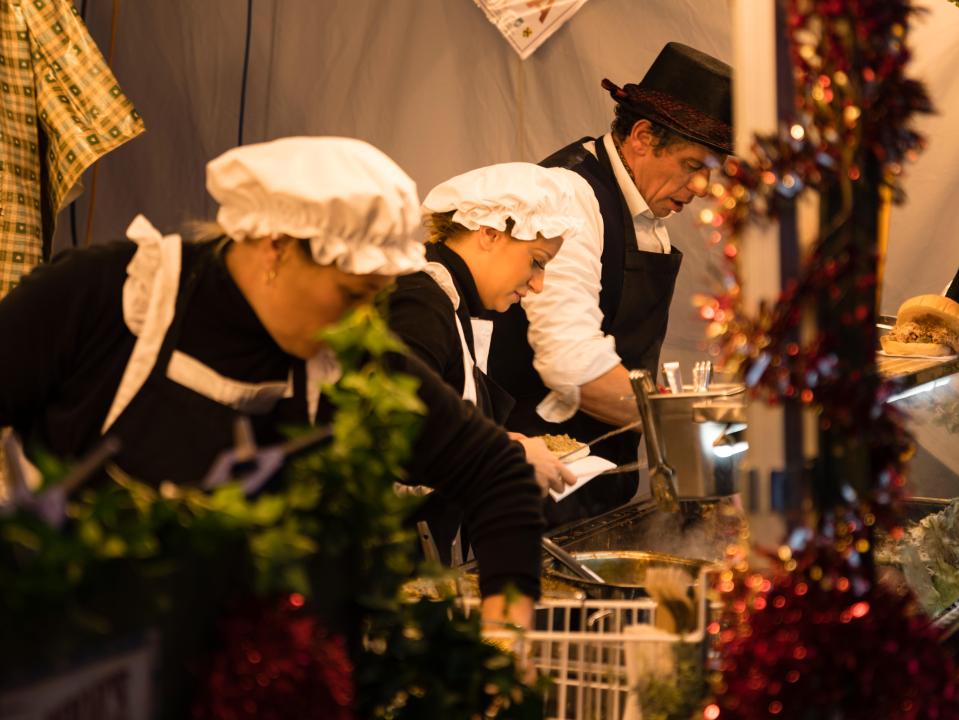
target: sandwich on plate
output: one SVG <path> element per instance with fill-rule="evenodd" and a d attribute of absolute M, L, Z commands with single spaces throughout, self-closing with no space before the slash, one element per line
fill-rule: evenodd
<path fill-rule="evenodd" d="M 908 299 L 899 307 L 896 324 L 888 334 L 879 338 L 885 354 L 894 355 L 945 356 L 957 354 L 959 350 L 959 303 L 941 295 L 925 294 Z"/>

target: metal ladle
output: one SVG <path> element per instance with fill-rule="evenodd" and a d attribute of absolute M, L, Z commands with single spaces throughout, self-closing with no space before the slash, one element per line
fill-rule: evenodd
<path fill-rule="evenodd" d="M 650 375 L 647 370 L 631 370 L 628 375 L 635 397 L 638 409 L 643 425 L 643 434 L 645 438 L 650 475 L 650 486 L 653 499 L 662 510 L 670 512 L 678 512 L 680 508 L 675 487 L 675 470 L 666 462 L 665 449 L 662 444 L 658 427 L 654 418 L 649 395 L 656 390 Z"/>

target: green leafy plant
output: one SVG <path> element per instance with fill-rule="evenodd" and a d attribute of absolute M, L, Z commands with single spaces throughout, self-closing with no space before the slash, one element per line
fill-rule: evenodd
<path fill-rule="evenodd" d="M 644 720 L 687 720 L 695 716 L 707 689 L 703 666 L 702 647 L 697 643 L 678 642 L 672 645 L 675 663 L 675 674 L 667 678 L 653 678 L 641 685 L 640 694 Z"/>
<path fill-rule="evenodd" d="M 110 480 L 80 490 L 67 502 L 65 523 L 58 529 L 24 508 L 0 517 L 0 666 L 0 677 L 15 679 L 24 669 L 52 669 L 59 661 L 131 631 L 160 625 L 164 632 L 206 637 L 225 603 L 251 593 L 267 596 L 301 593 L 326 624 L 347 635 L 354 664 L 358 715 L 388 718 L 470 718 L 487 713 L 516 718 L 542 717 L 540 694 L 519 681 L 512 657 L 481 641 L 477 616 L 466 618 L 451 600 L 411 602 L 400 597 L 400 586 L 417 568 L 413 533 L 404 522 L 419 500 L 393 491 L 419 431 L 424 408 L 416 394 L 417 380 L 389 371 L 386 354 L 404 351 L 373 307 L 359 309 L 325 334 L 325 341 L 338 355 L 344 370 L 340 381 L 322 391 L 334 408 L 331 440 L 290 464 L 282 478 L 254 497 L 246 497 L 239 483 L 229 482 L 210 492 L 167 482 L 155 489 L 113 470 Z M 49 488 L 69 470 L 53 458 L 44 460 Z M 167 644 L 179 652 L 198 652 L 199 645 L 174 641 Z"/>

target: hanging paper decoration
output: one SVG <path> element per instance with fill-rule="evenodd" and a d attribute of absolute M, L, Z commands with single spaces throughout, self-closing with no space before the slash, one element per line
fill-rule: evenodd
<path fill-rule="evenodd" d="M 473 0 L 483 10 L 490 22 L 494 24 L 521 58 L 525 60 L 565 23 L 585 4 L 588 0 Z"/>

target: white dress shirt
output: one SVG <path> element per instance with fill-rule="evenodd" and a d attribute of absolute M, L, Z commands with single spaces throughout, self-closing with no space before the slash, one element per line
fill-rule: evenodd
<path fill-rule="evenodd" d="M 550 392 L 537 408 L 538 415 L 551 422 L 562 422 L 573 416 L 580 406 L 580 386 L 598 378 L 622 362 L 616 351 L 614 338 L 601 331 L 603 316 L 599 305 L 604 237 L 604 225 L 598 202 L 590 186 L 585 182 L 577 185 L 578 210 L 586 220 L 582 231 L 567 238 L 555 258 L 546 267 L 543 292 L 529 293 L 522 302 L 530 322 L 528 338 L 534 353 L 534 366 Z M 638 248 L 643 251 L 668 253 L 671 249 L 668 233 L 661 219 L 654 216 L 624 167 L 610 134 L 606 134 L 602 139 L 615 175 L 633 219 Z M 590 141 L 583 146 L 595 156 L 595 141 Z"/>

